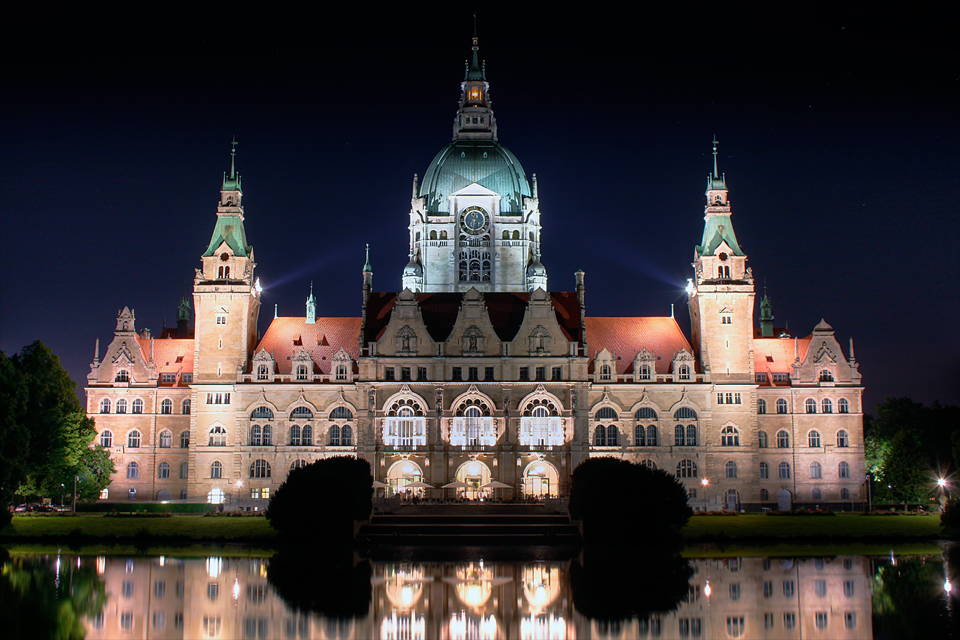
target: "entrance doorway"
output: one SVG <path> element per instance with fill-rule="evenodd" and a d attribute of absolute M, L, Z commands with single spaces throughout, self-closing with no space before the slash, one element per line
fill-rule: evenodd
<path fill-rule="evenodd" d="M 403 493 L 411 495 L 415 492 L 422 493 L 422 489 L 411 488 L 407 487 L 410 483 L 422 481 L 422 472 L 418 464 L 408 460 L 403 460 L 392 465 L 388 472 L 387 481 L 389 488 L 387 492 L 389 496 L 397 495 Z"/>
<path fill-rule="evenodd" d="M 538 460 L 528 465 L 524 471 L 523 482 L 523 496 L 542 498 L 549 497 L 557 497 L 559 493 L 559 476 L 555 467 L 550 463 Z"/>
<path fill-rule="evenodd" d="M 792 495 L 787 489 L 780 489 L 777 493 L 777 505 L 779 511 L 791 511 L 792 507 Z"/>
<path fill-rule="evenodd" d="M 462 491 L 463 497 L 473 500 L 480 499 L 483 495 L 489 492 L 480 488 L 491 481 L 491 473 L 488 467 L 484 463 L 474 460 L 462 464 L 457 471 L 456 475 L 456 479 L 468 485 Z"/>
<path fill-rule="evenodd" d="M 738 492 L 734 489 L 729 489 L 726 494 L 726 509 L 729 511 L 739 511 L 739 496 Z"/>

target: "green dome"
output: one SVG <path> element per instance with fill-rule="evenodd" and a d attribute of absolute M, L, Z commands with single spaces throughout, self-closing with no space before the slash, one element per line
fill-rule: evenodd
<path fill-rule="evenodd" d="M 419 196 L 426 198 L 427 212 L 431 214 L 446 213 L 449 209 L 449 196 L 474 182 L 501 195 L 500 207 L 504 214 L 514 213 L 519 214 L 522 210 L 522 198 L 532 196 L 531 188 L 518 159 L 507 149 L 494 140 L 456 140 L 439 152 L 430 165 L 420 186 Z"/>

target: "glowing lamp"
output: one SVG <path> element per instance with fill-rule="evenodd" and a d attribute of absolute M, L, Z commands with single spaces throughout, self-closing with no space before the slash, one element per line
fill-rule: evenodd
<path fill-rule="evenodd" d="M 944 478 L 938 478 L 937 482 L 938 486 L 942 488 L 946 486 L 947 482 Z"/>
<path fill-rule="evenodd" d="M 701 481 L 702 486 L 706 487 L 709 483 L 709 481 L 707 478 L 703 478 Z"/>

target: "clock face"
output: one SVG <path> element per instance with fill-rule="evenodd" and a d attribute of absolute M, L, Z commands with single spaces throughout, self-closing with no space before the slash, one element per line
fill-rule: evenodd
<path fill-rule="evenodd" d="M 478 234 L 486 229 L 489 222 L 489 218 L 485 210 L 478 206 L 472 206 L 463 210 L 460 215 L 460 223 L 462 228 L 467 232 L 471 234 Z"/>

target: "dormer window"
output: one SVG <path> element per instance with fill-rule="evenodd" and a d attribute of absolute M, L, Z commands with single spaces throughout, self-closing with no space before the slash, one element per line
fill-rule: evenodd
<path fill-rule="evenodd" d="M 651 380 L 651 369 L 649 365 L 643 364 L 645 365 L 641 365 L 640 370 L 639 376 L 640 380 Z"/>
<path fill-rule="evenodd" d="M 689 366 L 684 364 L 679 367 L 678 374 L 678 378 L 681 380 L 690 380 L 690 370 Z"/>
<path fill-rule="evenodd" d="M 117 373 L 115 380 L 117 382 L 129 382 L 130 378 L 129 375 L 129 371 L 121 369 Z"/>
<path fill-rule="evenodd" d="M 829 370 L 821 370 L 819 373 L 819 382 L 833 382 L 834 378 L 832 374 Z"/>

